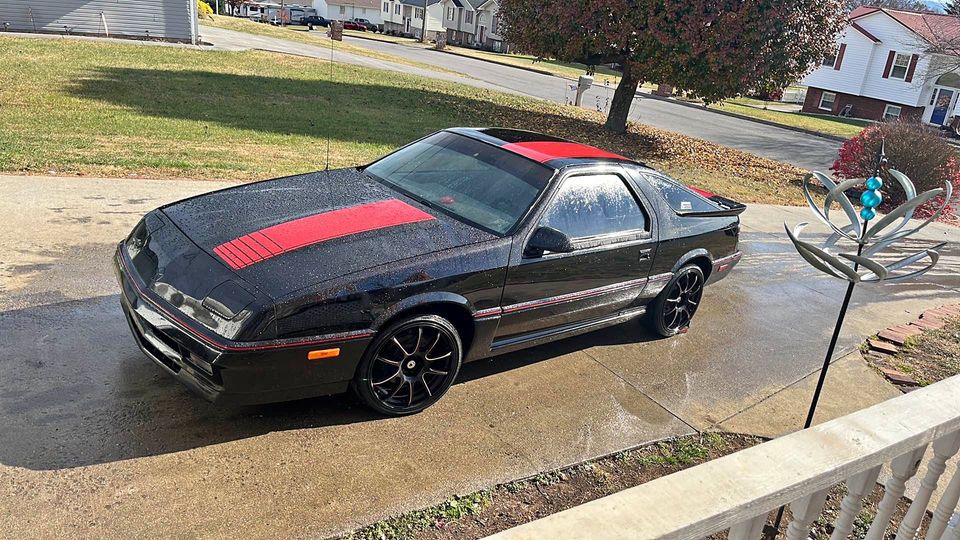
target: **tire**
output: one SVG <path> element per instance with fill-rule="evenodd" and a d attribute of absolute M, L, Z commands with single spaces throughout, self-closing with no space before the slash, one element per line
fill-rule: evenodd
<path fill-rule="evenodd" d="M 662 336 L 669 337 L 686 332 L 701 301 L 705 282 L 703 271 L 696 264 L 689 264 L 682 267 L 657 297 L 653 304 L 653 310 L 649 312 L 651 325 L 656 332 Z"/>
<path fill-rule="evenodd" d="M 456 329 L 447 319 L 434 315 L 419 315 L 400 320 L 381 331 L 367 349 L 357 369 L 352 385 L 355 393 L 368 407 L 384 415 L 401 416 L 418 413 L 435 403 L 445 394 L 455 380 L 461 366 L 463 354 L 462 342 Z"/>

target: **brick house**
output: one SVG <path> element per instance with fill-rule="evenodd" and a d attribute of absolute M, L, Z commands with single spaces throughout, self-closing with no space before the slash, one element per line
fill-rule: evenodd
<path fill-rule="evenodd" d="M 846 28 L 838 39 L 835 51 L 801 82 L 809 87 L 803 107 L 805 112 L 850 116 L 873 120 L 890 120 L 900 118 L 912 118 L 936 125 L 946 125 L 954 114 L 960 89 L 960 74 L 955 72 L 941 73 L 940 66 L 946 65 L 944 58 L 930 52 L 930 43 L 938 41 L 942 37 L 953 39 L 960 34 L 960 19 L 951 16 L 872 7 L 860 7 L 851 12 Z"/>

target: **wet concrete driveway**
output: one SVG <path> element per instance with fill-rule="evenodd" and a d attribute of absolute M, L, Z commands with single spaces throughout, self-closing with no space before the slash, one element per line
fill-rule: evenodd
<path fill-rule="evenodd" d="M 466 366 L 459 381 L 439 404 L 413 418 L 378 419 L 348 395 L 267 406 L 222 409 L 195 398 L 139 354 L 123 320 L 109 263 L 113 248 L 144 212 L 167 201 L 220 187 L 210 182 L 0 177 L 0 213 L 8 222 L 0 234 L 0 537 L 114 536 L 233 537 L 241 530 L 250 538 L 321 537 L 447 497 L 673 435 L 725 424 L 751 431 L 750 411 L 763 410 L 763 422 L 788 429 L 804 392 L 787 392 L 817 371 L 845 284 L 815 275 L 793 252 L 782 231 L 782 223 L 809 220 L 807 210 L 757 206 L 745 213 L 742 245 L 746 255 L 732 276 L 709 289 L 690 333 L 673 339 L 655 339 L 640 323 L 631 323 L 532 350 Z M 851 351 L 867 333 L 915 317 L 922 309 L 960 298 L 960 253 L 955 243 L 947 249 L 938 269 L 917 283 L 859 287 L 840 347 Z M 892 395 L 892 390 L 866 369 L 836 383 L 835 394 L 823 416 L 841 414 Z M 960 240 L 958 230 L 937 226 L 926 231 L 926 239 Z"/>

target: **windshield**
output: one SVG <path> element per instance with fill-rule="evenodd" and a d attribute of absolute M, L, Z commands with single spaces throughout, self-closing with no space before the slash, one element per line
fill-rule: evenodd
<path fill-rule="evenodd" d="M 366 168 L 368 174 L 426 204 L 483 229 L 503 235 L 515 226 L 542 192 L 553 173 L 551 169 L 512 153 L 462 135 L 446 132 L 440 132 L 401 149 Z"/>

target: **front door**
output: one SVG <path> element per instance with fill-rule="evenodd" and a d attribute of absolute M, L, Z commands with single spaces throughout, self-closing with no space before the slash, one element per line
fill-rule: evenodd
<path fill-rule="evenodd" d="M 409 18 L 405 18 L 404 21 L 405 24 L 404 28 L 405 28 L 404 32 L 408 34 L 410 33 L 411 22 Z"/>
<path fill-rule="evenodd" d="M 484 42 L 485 28 L 484 26 L 480 26 L 479 29 L 479 33 L 478 37 L 479 37 L 478 43 L 483 46 Z"/>
<path fill-rule="evenodd" d="M 954 90 L 946 88 L 939 88 L 935 90 L 934 107 L 931 117 L 930 123 L 937 125 L 944 125 L 947 117 L 954 94 Z"/>
<path fill-rule="evenodd" d="M 539 218 L 536 227 L 545 226 L 559 230 L 571 238 L 575 249 L 569 253 L 526 254 L 517 261 L 511 261 L 503 294 L 502 306 L 503 312 L 497 332 L 499 339 L 516 337 L 546 329 L 557 328 L 573 323 L 608 316 L 633 306 L 645 284 L 654 254 L 655 241 L 654 224 L 641 196 L 625 181 L 621 170 L 615 173 L 573 175 L 565 178 Z"/>

